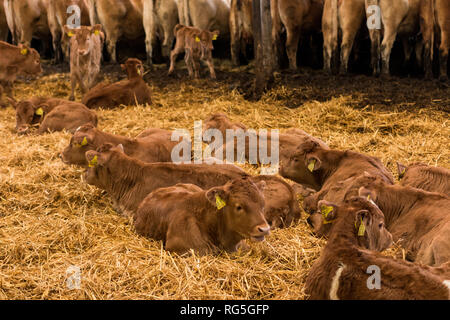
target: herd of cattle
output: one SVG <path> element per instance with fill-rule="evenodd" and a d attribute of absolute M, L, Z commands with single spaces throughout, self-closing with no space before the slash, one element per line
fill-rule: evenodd
<path fill-rule="evenodd" d="M 252 176 L 233 164 L 177 164 L 172 162 L 172 153 L 179 141 L 172 141 L 172 131 L 152 127 L 133 138 L 108 133 L 97 129 L 98 119 L 93 109 L 152 103 L 150 89 L 143 77 L 143 62 L 131 57 L 122 66 L 128 78 L 111 84 L 96 83 L 101 68 L 102 48 L 105 42 L 114 61 L 116 41 L 121 37 L 136 37 L 142 30 L 148 31 L 146 43 L 150 58 L 155 35 L 162 39 L 165 55 L 170 52 L 174 34 L 177 42 L 171 53 L 171 73 L 177 55 L 184 51 L 189 73 L 198 76 L 199 60 L 205 60 L 214 78 L 211 54 L 215 37 L 228 34 L 229 4 L 222 0 L 174 1 L 100 0 L 96 1 L 4 0 L 6 19 L 14 39 L 20 39 L 17 46 L 0 41 L 0 89 L 8 90 L 7 102 L 16 108 L 16 131 L 20 134 L 31 133 L 36 126 L 38 134 L 66 130 L 73 134 L 68 145 L 59 155 L 64 163 L 86 168 L 84 181 L 108 192 L 117 211 L 133 219 L 136 233 L 163 242 L 166 250 L 182 254 L 195 250 L 199 255 L 223 251 L 232 252 L 246 245 L 244 239 L 263 241 L 273 228 L 288 228 L 302 216 L 297 196 L 304 197 L 302 204 L 314 233 L 329 239 L 320 257 L 313 265 L 307 278 L 306 291 L 313 299 L 450 299 L 450 170 L 421 164 L 406 166 L 398 163 L 399 184 L 395 183 L 392 175 L 379 159 L 355 152 L 330 149 L 326 143 L 297 128 L 292 128 L 279 135 L 279 173 L 284 179 L 274 175 Z M 362 17 L 356 18 L 353 4 L 360 3 L 362 12 L 369 1 L 289 1 L 277 0 L 278 17 L 287 30 L 287 49 L 291 64 L 295 67 L 296 42 L 301 30 L 320 25 L 314 17 L 326 16 L 327 9 L 340 12 L 332 22 L 342 30 L 343 39 L 341 51 L 344 71 L 351 45 L 348 22 L 354 27 L 361 24 Z M 62 47 L 61 55 L 70 57 L 72 92 L 69 100 L 35 96 L 22 101 L 15 101 L 12 92 L 13 82 L 19 74 L 38 74 L 42 71 L 39 53 L 30 47 L 31 37 L 45 36 L 52 33 L 56 53 Z M 396 31 L 403 34 L 416 23 L 413 13 L 421 17 L 427 0 L 390 1 L 383 14 L 397 20 Z M 217 129 L 225 136 L 227 129 L 240 129 L 246 133 L 246 146 L 254 133 L 241 123 L 232 123 L 226 114 L 217 113 L 206 119 L 203 130 Z M 68 3 L 75 3 L 88 13 L 87 25 L 73 30 L 64 25 Z M 240 26 L 239 43 L 246 44 L 251 36 L 250 20 L 235 14 L 230 20 L 233 27 Z M 381 271 L 381 288 L 370 289 L 367 284 L 368 266 L 377 266 Z M 404 250 L 405 260 L 394 259 L 378 253 L 389 247 L 396 240 Z M 249 1 L 232 1 L 231 6 L 240 9 L 232 12 L 250 15 Z M 391 46 L 385 38 L 381 46 L 384 67 Z M 442 5 L 435 13 L 449 12 L 449 2 L 436 0 L 433 5 Z M 384 38 L 391 37 L 389 20 L 383 16 Z M 76 84 L 80 87 L 83 97 L 81 102 L 74 102 Z M 235 159 L 250 157 L 248 147 L 241 156 L 235 144 Z M 444 35 L 449 36 L 443 30 L 441 46 L 442 57 L 446 55 Z M 262 139 L 271 145 L 273 136 L 258 136 L 261 145 Z M 335 55 L 325 44 L 327 58 Z M 231 33 L 233 48 L 237 47 L 235 34 Z M 352 18 L 346 19 L 347 9 L 351 8 Z M 395 5 L 406 5 L 406 14 Z M 225 143 L 217 152 L 227 153 Z M 426 20 L 417 18 L 422 28 Z M 401 12 L 406 15 L 400 19 L 396 16 Z M 382 9 L 386 2 L 378 0 Z M 151 20 L 151 26 L 146 25 L 146 19 Z M 275 28 L 278 20 L 273 16 Z"/>
<path fill-rule="evenodd" d="M 370 37 L 371 49 L 371 67 L 374 74 L 389 74 L 390 53 L 397 38 L 402 42 L 405 62 L 411 59 L 414 49 L 418 65 L 424 69 L 426 77 L 432 77 L 432 63 L 435 48 L 439 49 L 440 79 L 447 79 L 447 67 L 450 44 L 450 4 L 448 0 L 271 0 L 272 36 L 275 51 L 279 57 L 283 54 L 279 49 L 285 46 L 290 68 L 297 68 L 297 52 L 299 41 L 323 33 L 323 47 L 324 69 L 330 71 L 339 68 L 341 72 L 346 73 L 353 48 L 357 56 L 360 39 Z M 114 64 L 117 60 L 116 47 L 120 39 L 135 40 L 145 38 L 148 65 L 152 65 L 156 45 L 160 44 L 163 57 L 169 58 L 175 35 L 174 29 L 177 23 L 209 31 L 216 30 L 225 40 L 230 42 L 232 61 L 238 65 L 242 56 L 246 57 L 246 47 L 253 42 L 252 11 L 252 0 L 2 0 L 0 4 L 0 40 L 6 40 L 10 32 L 13 42 L 29 46 L 33 38 L 40 39 L 45 47 L 52 43 L 56 61 L 69 58 L 68 47 L 69 38 L 63 27 L 75 11 L 68 10 L 69 6 L 78 5 L 79 25 L 86 26 L 100 24 L 103 28 L 106 46 L 110 59 Z M 286 36 L 285 44 L 281 44 L 281 35 L 285 30 Z"/>

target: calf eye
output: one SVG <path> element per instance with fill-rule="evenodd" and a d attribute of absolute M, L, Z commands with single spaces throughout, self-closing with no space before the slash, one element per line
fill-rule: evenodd
<path fill-rule="evenodd" d="M 379 226 L 380 230 L 382 228 L 384 224 L 382 223 L 380 223 Z"/>
<path fill-rule="evenodd" d="M 237 206 L 236 207 L 237 212 L 238 211 L 242 211 L 244 209 L 239 205 Z"/>

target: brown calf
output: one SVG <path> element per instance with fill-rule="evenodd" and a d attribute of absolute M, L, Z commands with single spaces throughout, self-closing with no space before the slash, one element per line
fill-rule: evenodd
<path fill-rule="evenodd" d="M 328 299 L 332 300 L 345 299 L 395 300 L 412 299 L 442 299 L 446 300 L 450 298 L 450 289 L 448 281 L 439 274 L 450 272 L 450 264 L 443 270 L 391 258 L 380 254 L 371 250 L 382 251 L 392 243 L 392 235 L 385 229 L 383 213 L 374 205 L 365 199 L 357 197 L 348 200 L 339 206 L 321 200 L 320 205 L 326 213 L 325 220 L 332 222 L 335 226 L 326 246 L 323 250 L 319 259 L 313 264 L 306 281 L 306 293 L 310 295 L 310 299 Z M 379 269 L 379 287 L 369 278 Z"/>
<path fill-rule="evenodd" d="M 170 58 L 170 65 L 169 74 L 173 73 L 177 56 L 181 53 L 185 51 L 185 60 L 190 77 L 194 76 L 199 79 L 200 60 L 204 60 L 209 68 L 211 78 L 215 79 L 216 77 L 212 58 L 213 42 L 218 36 L 220 32 L 216 30 L 212 32 L 192 27 L 188 27 L 178 24 L 174 27 L 174 33 L 176 37 L 176 41 L 175 48 L 171 51 Z"/>
<path fill-rule="evenodd" d="M 412 261 L 417 261 L 434 267 L 450 261 L 450 198 L 442 194 L 429 192 L 414 188 L 388 184 L 379 177 L 374 177 L 366 174 L 355 181 L 356 188 L 348 193 L 351 197 L 359 187 L 359 195 L 366 197 L 369 196 L 380 208 L 385 216 L 387 226 L 396 241 L 401 239 L 400 243 L 407 251 L 407 258 Z"/>
<path fill-rule="evenodd" d="M 324 191 L 331 187 L 337 183 L 359 175 L 365 171 L 381 176 L 387 182 L 393 184 L 394 181 L 391 173 L 387 170 L 379 159 L 366 155 L 351 151 L 346 151 L 326 149 L 314 141 L 307 141 L 300 144 L 294 152 L 285 163 L 281 163 L 280 171 L 283 176 L 291 179 L 301 184 L 309 186 L 314 189 Z"/>
<path fill-rule="evenodd" d="M 19 134 L 23 134 L 28 133 L 31 126 L 39 125 L 38 134 L 42 134 L 48 132 L 66 130 L 70 132 L 74 132 L 79 127 L 86 124 L 90 124 L 96 126 L 98 121 L 95 113 L 82 104 L 61 99 L 33 97 L 31 99 L 19 102 L 15 105 L 16 111 L 16 129 Z"/>
<path fill-rule="evenodd" d="M 144 80 L 143 75 L 144 68 L 142 63 L 139 59 L 129 58 L 125 63 L 121 65 L 122 69 L 126 71 L 128 75 L 128 79 L 124 80 L 108 85 L 101 83 L 90 90 L 83 98 L 82 102 L 90 108 L 113 108 L 122 105 L 143 105 L 152 103 L 151 96 L 151 90 Z"/>
<path fill-rule="evenodd" d="M 95 84 L 99 75 L 102 52 L 102 25 L 97 25 L 90 27 L 83 26 L 78 29 L 71 29 L 67 24 L 64 27 L 65 34 L 70 37 L 70 63 L 71 85 L 71 91 L 70 100 L 75 100 L 75 89 L 78 83 L 84 95 L 94 84 Z"/>
<path fill-rule="evenodd" d="M 222 159 L 225 159 L 227 148 L 231 148 L 232 143 L 234 150 L 234 157 L 238 160 L 249 160 L 251 151 L 256 152 L 258 162 L 261 162 L 259 158 L 259 147 L 260 143 L 264 143 L 267 145 L 268 155 L 271 155 L 272 136 L 269 131 L 266 138 L 255 133 L 249 132 L 244 124 L 231 122 L 227 115 L 223 113 L 216 113 L 206 119 L 203 128 L 203 132 L 210 129 L 216 129 L 220 131 L 224 140 L 222 141 L 230 144 L 228 145 L 223 145 L 222 148 L 216 149 L 215 155 L 219 155 L 222 154 Z M 280 162 L 286 161 L 295 150 L 299 143 L 303 141 L 315 141 L 324 148 L 328 148 L 328 146 L 321 140 L 311 136 L 302 130 L 294 128 L 286 130 L 286 133 L 280 133 L 278 136 Z M 234 139 L 234 141 L 225 141 L 227 130 L 233 130 L 236 132 L 238 129 L 245 137 L 245 154 L 238 154 L 238 148 L 237 143 L 239 134 Z M 258 150 L 249 150 L 251 138 L 257 140 Z M 280 172 L 282 176 L 284 175 Z"/>
<path fill-rule="evenodd" d="M 408 186 L 425 190 L 425 191 L 441 193 L 450 196 L 450 170 L 446 168 L 430 166 L 422 163 L 417 163 L 405 166 L 397 162 L 398 173 L 401 186 Z"/>
<path fill-rule="evenodd" d="M 27 75 L 39 75 L 42 71 L 39 54 L 36 50 L 23 45 L 15 46 L 0 40 L 0 107 L 5 105 L 2 100 L 3 85 L 6 87 L 8 95 L 12 98 L 12 86 L 18 75 L 24 74 Z"/>
<path fill-rule="evenodd" d="M 124 146 L 115 147 L 111 144 L 106 144 L 96 150 L 86 152 L 86 159 L 90 165 L 86 173 L 86 182 L 108 191 L 113 199 L 116 210 L 132 216 L 140 202 L 152 191 L 158 188 L 172 186 L 178 183 L 185 183 L 194 184 L 205 189 L 224 184 L 231 180 L 248 176 L 244 171 L 236 166 L 227 164 L 220 165 L 196 164 L 152 163 L 145 163 L 139 160 L 131 158 L 124 154 Z M 256 182 L 265 181 L 268 188 L 264 193 L 266 198 L 266 205 L 265 214 L 271 224 L 275 227 L 283 227 L 289 225 L 300 216 L 300 212 L 295 194 L 290 186 L 279 178 L 271 176 L 259 176 L 251 178 Z"/>
<path fill-rule="evenodd" d="M 162 240 L 166 250 L 182 254 L 187 253 L 191 248 L 199 254 L 205 254 L 222 250 L 229 252 L 236 251 L 240 242 L 245 239 L 253 239 L 257 241 L 263 241 L 265 236 L 269 234 L 270 228 L 263 215 L 264 203 L 264 197 L 262 193 L 264 182 L 256 184 L 247 177 L 233 180 L 222 186 L 212 188 L 208 190 L 203 190 L 193 185 L 176 185 L 172 187 L 158 189 L 149 194 L 140 204 L 135 217 L 135 226 L 137 233 L 158 240 Z"/>
<path fill-rule="evenodd" d="M 151 133 L 147 130 L 143 133 L 134 139 L 126 137 L 103 132 L 91 125 L 85 125 L 77 129 L 72 137 L 69 144 L 61 153 L 61 158 L 64 163 L 82 166 L 87 166 L 88 164 L 86 160 L 85 153 L 90 150 L 94 150 L 106 143 L 110 143 L 114 145 L 122 144 L 125 154 L 133 158 L 146 162 L 171 162 L 171 150 L 178 142 L 171 141 L 172 132 L 160 129 Z"/>

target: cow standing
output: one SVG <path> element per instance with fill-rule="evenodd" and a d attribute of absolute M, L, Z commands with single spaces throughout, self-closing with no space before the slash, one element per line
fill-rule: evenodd
<path fill-rule="evenodd" d="M 25 75 L 39 75 L 42 71 L 40 60 L 40 55 L 36 50 L 24 45 L 15 46 L 2 41 L 0 41 L 0 106 L 5 105 L 2 101 L 2 94 L 5 86 L 10 99 L 12 96 L 12 86 L 18 75 L 24 74 Z"/>
<path fill-rule="evenodd" d="M 187 26 L 192 26 L 204 30 L 218 30 L 223 38 L 228 38 L 229 30 L 230 32 L 229 26 L 230 6 L 229 1 L 223 0 L 178 0 L 180 24 Z"/>
<path fill-rule="evenodd" d="M 9 30 L 8 26 L 7 19 L 4 7 L 4 2 L 0 1 L 0 41 L 7 41 Z"/>
<path fill-rule="evenodd" d="M 159 38 L 162 44 L 162 55 L 164 58 L 169 57 L 175 35 L 173 34 L 173 30 L 178 21 L 178 9 L 176 0 L 143 0 L 143 24 L 145 31 L 146 39 L 147 63 L 152 66 L 153 48 L 156 44 L 156 40 Z"/>
<path fill-rule="evenodd" d="M 96 25 L 92 27 L 83 26 L 78 29 L 72 29 L 67 25 L 63 27 L 65 32 L 70 38 L 70 63 L 71 85 L 71 91 L 70 100 L 75 100 L 75 89 L 78 83 L 84 95 L 94 84 L 99 76 L 102 53 L 102 29 L 101 25 Z"/>
<path fill-rule="evenodd" d="M 51 40 L 51 34 L 48 22 L 48 6 L 49 4 L 47 0 L 4 0 L 6 14 L 8 18 L 8 24 L 13 35 L 13 40 L 15 37 L 18 43 L 30 46 L 33 38 L 36 38 L 42 40 L 43 52 L 47 52 L 47 47 Z"/>
<path fill-rule="evenodd" d="M 212 32 L 192 27 L 188 27 L 179 24 L 174 27 L 174 33 L 176 36 L 176 44 L 170 55 L 170 65 L 169 74 L 173 73 L 177 56 L 181 53 L 185 51 L 185 61 L 189 72 L 189 76 L 199 78 L 200 60 L 204 60 L 208 66 L 212 80 L 216 78 L 212 56 L 213 45 L 213 41 L 218 37 L 219 33 L 217 30 Z"/>
<path fill-rule="evenodd" d="M 116 47 L 119 39 L 123 38 L 131 40 L 136 40 L 145 35 L 143 24 L 143 4 L 142 0 L 90 0 L 90 10 L 91 24 L 96 21 L 97 21 L 103 26 L 106 37 L 106 44 L 108 53 L 112 63 L 117 63 Z"/>
<path fill-rule="evenodd" d="M 402 1 L 382 0 L 378 0 L 381 10 L 381 14 L 384 30 L 384 34 L 381 46 L 381 71 L 382 75 L 386 76 L 390 75 L 390 58 L 392 49 L 397 36 L 401 39 L 403 46 L 405 57 L 405 64 L 410 58 L 413 50 L 407 41 L 409 37 L 418 35 L 420 31 L 423 39 L 418 45 L 420 50 L 423 44 L 423 53 L 418 49 L 416 57 L 419 61 L 420 65 L 424 64 L 426 78 L 432 78 L 432 68 L 431 64 L 433 47 L 433 32 L 434 26 L 431 8 L 429 0 L 406 0 Z"/>
<path fill-rule="evenodd" d="M 70 6 L 76 6 L 80 9 L 79 14 L 80 12 L 79 19 L 80 25 L 72 27 L 76 28 L 80 26 L 89 26 L 90 24 L 88 5 L 87 0 L 48 0 L 48 22 L 51 34 L 52 34 L 52 40 L 55 57 L 55 62 L 61 62 L 64 58 L 69 62 L 69 43 L 70 39 L 64 31 L 64 26 L 70 22 L 71 22 L 69 18 L 77 14 L 76 10 L 70 13 L 67 12 Z M 63 55 L 61 55 L 61 49 Z"/>
<path fill-rule="evenodd" d="M 320 33 L 321 29 L 321 22 L 323 10 L 323 0 L 277 0 L 278 4 L 273 10 L 278 10 L 278 14 L 282 23 L 285 27 L 287 32 L 286 49 L 289 60 L 289 67 L 294 70 L 297 69 L 297 50 L 300 38 L 305 35 Z M 273 34 L 280 33 L 272 31 Z"/>
<path fill-rule="evenodd" d="M 252 0 L 231 0 L 230 17 L 230 22 L 231 50 L 232 61 L 236 65 L 240 65 L 240 58 L 241 54 L 247 61 L 247 46 L 252 44 L 253 40 L 252 7 Z"/>

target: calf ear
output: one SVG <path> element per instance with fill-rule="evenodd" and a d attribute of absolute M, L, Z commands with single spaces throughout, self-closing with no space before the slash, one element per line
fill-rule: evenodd
<path fill-rule="evenodd" d="M 5 98 L 16 110 L 17 106 L 17 101 L 12 98 L 8 97 Z"/>
<path fill-rule="evenodd" d="M 73 32 L 72 28 L 67 25 L 64 25 L 63 30 L 64 28 L 64 34 L 68 36 L 68 37 L 72 37 L 74 36 L 74 32 Z"/>
<path fill-rule="evenodd" d="M 125 64 L 121 64 L 122 71 L 123 69 L 125 71 L 127 69 Z"/>
<path fill-rule="evenodd" d="M 219 36 L 220 32 L 219 30 L 216 30 L 212 32 L 212 40 L 217 40 L 218 36 Z"/>
<path fill-rule="evenodd" d="M 124 153 L 124 148 L 122 144 L 118 144 L 120 145 L 117 145 L 118 150 L 122 153 Z"/>
<path fill-rule="evenodd" d="M 397 167 L 399 179 L 403 178 L 404 174 L 405 174 L 406 170 L 407 167 L 399 162 L 397 162 Z"/>
<path fill-rule="evenodd" d="M 221 187 L 214 187 L 205 192 L 205 196 L 209 202 L 219 210 L 226 206 L 227 194 L 223 188 Z"/>
<path fill-rule="evenodd" d="M 359 188 L 358 193 L 359 196 L 364 198 L 368 200 L 375 201 L 376 201 L 377 197 L 375 192 L 372 190 L 367 189 L 367 188 L 363 186 Z"/>
<path fill-rule="evenodd" d="M 317 206 L 319 211 L 322 215 L 323 220 L 323 224 L 327 224 L 333 222 L 337 217 L 337 205 L 331 202 L 329 202 L 325 200 L 322 200 L 318 202 L 318 206 Z"/>
<path fill-rule="evenodd" d="M 312 172 L 317 171 L 321 166 L 321 160 L 317 157 L 313 155 L 309 155 L 311 156 L 307 156 L 306 161 L 306 165 L 309 171 Z"/>
<path fill-rule="evenodd" d="M 100 24 L 96 24 L 95 26 L 91 27 L 91 32 L 97 35 L 101 34 L 99 33 L 102 32 L 103 28 L 102 30 L 102 25 Z"/>
<path fill-rule="evenodd" d="M 357 232 L 357 235 L 362 237 L 365 235 L 366 229 L 371 223 L 372 218 L 369 211 L 365 210 L 361 210 L 356 213 L 355 222 L 355 228 Z"/>

